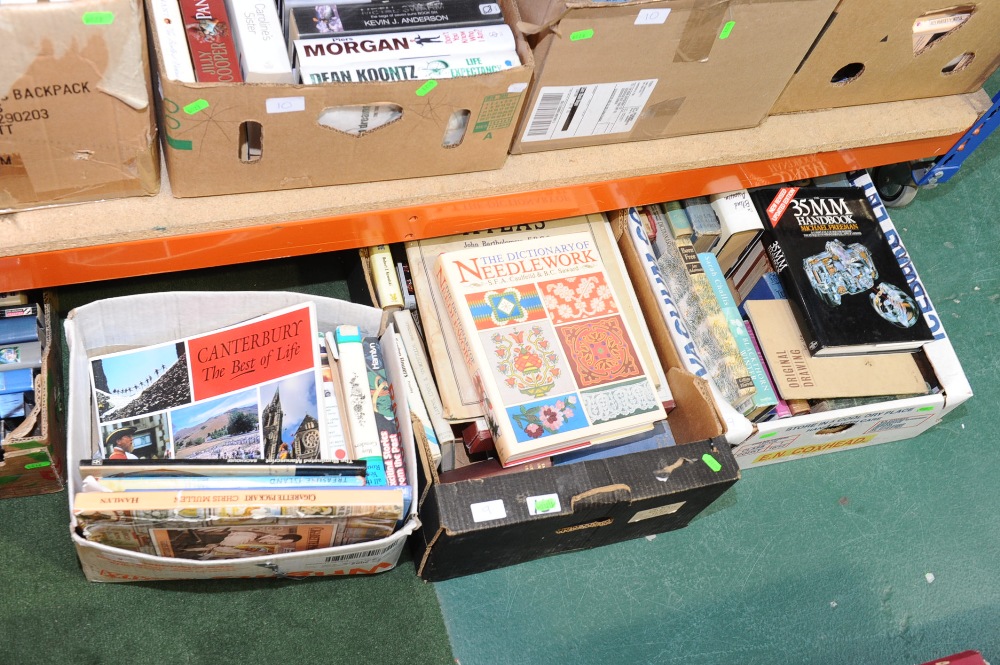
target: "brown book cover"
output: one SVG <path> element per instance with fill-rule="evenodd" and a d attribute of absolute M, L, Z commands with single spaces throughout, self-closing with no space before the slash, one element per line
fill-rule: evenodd
<path fill-rule="evenodd" d="M 911 353 L 896 353 L 825 357 L 811 357 L 788 300 L 752 300 L 746 302 L 745 309 L 757 334 L 758 340 L 781 396 L 784 400 L 885 395 L 922 394 L 926 392 L 926 386 L 917 362 Z"/>

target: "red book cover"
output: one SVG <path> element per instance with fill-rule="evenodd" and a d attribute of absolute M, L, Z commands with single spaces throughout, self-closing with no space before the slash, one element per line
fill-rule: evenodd
<path fill-rule="evenodd" d="M 233 39 L 230 20 L 223 0 L 179 0 L 180 7 L 194 67 L 196 80 L 200 82 L 242 82 L 238 53 Z"/>

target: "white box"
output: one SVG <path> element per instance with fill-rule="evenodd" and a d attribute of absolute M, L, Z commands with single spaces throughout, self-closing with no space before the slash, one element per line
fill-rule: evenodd
<path fill-rule="evenodd" d="M 741 469 L 915 437 L 939 422 L 943 416 L 972 396 L 972 391 L 941 321 L 867 173 L 862 172 L 851 179 L 851 184 L 864 189 L 934 335 L 934 340 L 924 345 L 923 350 L 935 373 L 941 388 L 940 393 L 759 423 L 751 423 L 728 404 L 709 379 L 708 386 L 713 395 L 719 418 L 725 429 L 725 439 L 734 446 L 733 453 Z M 623 221 L 635 249 L 647 271 L 644 283 L 659 309 L 645 312 L 661 355 L 665 352 L 660 344 L 673 344 L 670 352 L 678 355 L 685 368 L 695 375 L 705 377 L 706 373 L 683 323 L 679 319 L 669 294 L 657 280 L 656 260 L 643 247 L 647 242 L 638 215 L 624 214 Z"/>
<path fill-rule="evenodd" d="M 88 360 L 92 356 L 179 339 L 232 324 L 305 301 L 315 301 L 320 330 L 331 330 L 338 324 L 357 324 L 365 334 L 378 334 L 382 310 L 333 299 L 288 292 L 169 292 L 106 299 L 76 308 L 68 315 L 65 326 L 69 355 L 68 432 L 67 445 L 69 498 L 70 506 L 82 483 L 78 463 L 91 455 L 91 440 L 97 436 L 97 425 L 91 400 Z M 394 568 L 410 534 L 420 525 L 416 512 L 417 501 L 415 495 L 404 525 L 389 537 L 366 543 L 257 558 L 200 562 L 135 553 L 91 542 L 77 535 L 71 518 L 71 535 L 87 579 L 102 582 L 249 577 L 303 577 L 372 574 Z M 416 479 L 416 459 L 410 418 L 403 391 L 396 391 L 397 416 L 405 453 L 407 478 Z M 381 335 L 389 378 L 396 385 L 403 385 L 391 326 Z"/>
<path fill-rule="evenodd" d="M 864 189 L 885 234 L 934 335 L 934 340 L 924 345 L 923 350 L 935 373 L 941 388 L 940 393 L 833 411 L 793 417 L 755 424 L 753 434 L 741 441 L 729 441 L 737 445 L 732 452 L 742 469 L 843 450 L 907 439 L 917 436 L 938 423 L 943 416 L 972 396 L 972 390 L 941 321 L 867 172 L 862 172 L 851 179 L 851 184 Z"/>

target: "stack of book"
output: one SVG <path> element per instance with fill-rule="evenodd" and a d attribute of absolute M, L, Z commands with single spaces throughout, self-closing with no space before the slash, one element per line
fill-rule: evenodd
<path fill-rule="evenodd" d="M 863 190 L 840 177 L 812 185 L 735 191 L 714 196 L 635 209 L 643 234 L 632 237 L 652 256 L 647 274 L 657 289 L 666 289 L 683 325 L 669 325 L 676 347 L 685 349 L 692 371 L 710 378 L 723 398 L 751 421 L 762 421 L 933 392 L 935 379 L 919 349 L 933 337 Z M 707 217 L 713 210 L 717 223 L 695 222 L 696 216 Z M 700 252 L 696 244 L 708 234 L 714 239 L 702 243 Z"/>
<path fill-rule="evenodd" d="M 157 32 L 164 69 L 169 79 L 187 82 L 248 82 L 281 83 L 372 82 L 437 79 L 478 75 L 520 66 L 514 38 L 498 3 L 461 0 L 359 2 L 355 0 L 321 3 L 311 0 L 154 0 L 150 1 L 150 20 Z"/>
<path fill-rule="evenodd" d="M 81 462 L 82 491 L 73 496 L 73 512 L 80 534 L 89 540 L 141 553 L 198 560 L 230 559 L 285 553 L 371 541 L 391 535 L 411 511 L 412 491 L 392 384 L 382 349 L 396 353 L 394 343 L 363 334 L 357 326 L 345 325 L 319 334 L 314 304 L 309 302 L 201 335 L 89 358 L 92 398 L 100 437 L 94 440 L 90 459 Z"/>
<path fill-rule="evenodd" d="M 42 364 L 42 357 L 47 344 L 44 322 L 44 306 L 40 302 L 30 303 L 26 293 L 0 293 L 0 442 L 22 422 L 31 410 L 35 402 L 34 383 Z"/>

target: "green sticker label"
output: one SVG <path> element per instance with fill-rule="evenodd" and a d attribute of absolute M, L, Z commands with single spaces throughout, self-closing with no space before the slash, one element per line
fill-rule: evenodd
<path fill-rule="evenodd" d="M 933 411 L 935 407 L 931 406 L 926 406 L 928 407 L 922 407 L 917 410 L 922 412 L 926 411 Z"/>
<path fill-rule="evenodd" d="M 436 80 L 427 80 L 421 87 L 416 90 L 416 95 L 421 97 L 426 95 L 435 88 L 436 88 L 438 84 Z"/>
<path fill-rule="evenodd" d="M 769 438 L 774 436 L 778 433 L 776 432 L 768 432 L 770 433 L 761 434 L 758 439 L 764 439 Z"/>
<path fill-rule="evenodd" d="M 203 99 L 199 99 L 183 107 L 184 112 L 190 115 L 192 115 L 208 107 L 209 107 L 209 103 Z"/>
<path fill-rule="evenodd" d="M 27 470 L 38 468 L 42 468 L 47 467 L 51 465 L 51 463 L 47 461 L 43 462 L 28 464 L 23 467 Z"/>
<path fill-rule="evenodd" d="M 723 40 L 728 38 L 733 29 L 735 25 L 735 21 L 728 21 L 724 26 L 721 32 L 720 31 L 719 39 Z"/>
<path fill-rule="evenodd" d="M 571 33 L 570 38 L 571 41 L 579 41 L 589 39 L 594 36 L 594 29 L 587 29 Z"/>
<path fill-rule="evenodd" d="M 547 498 L 543 499 L 540 499 L 535 502 L 535 510 L 538 512 L 546 512 L 554 509 L 556 505 L 555 499 L 551 498 Z"/>
<path fill-rule="evenodd" d="M 113 12 L 103 11 L 105 12 L 85 12 L 82 16 L 82 22 L 87 25 L 109 25 L 113 23 L 115 16 Z"/>
<path fill-rule="evenodd" d="M 705 453 L 702 457 L 702 461 L 714 472 L 718 472 L 722 469 L 722 465 L 709 453 Z"/>

